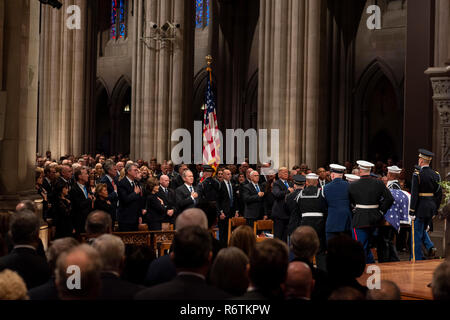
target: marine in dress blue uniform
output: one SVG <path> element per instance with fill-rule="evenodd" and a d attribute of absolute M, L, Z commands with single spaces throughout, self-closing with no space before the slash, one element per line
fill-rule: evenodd
<path fill-rule="evenodd" d="M 411 185 L 411 195 L 410 214 L 414 222 L 414 251 L 412 250 L 413 246 L 411 244 L 411 259 L 415 256 L 415 260 L 423 260 L 422 243 L 426 243 L 425 244 L 430 256 L 435 252 L 434 246 L 431 241 L 425 242 L 427 237 L 426 229 L 431 223 L 433 216 L 435 216 L 442 200 L 442 189 L 439 184 L 441 180 L 439 173 L 430 168 L 430 164 L 434 155 L 432 152 L 424 149 L 419 149 L 419 158 L 418 162 L 420 170 L 416 169 L 413 174 Z"/>
<path fill-rule="evenodd" d="M 370 240 L 374 238 L 376 229 L 383 220 L 385 214 L 390 208 L 394 201 L 392 194 L 386 187 L 383 182 L 370 176 L 370 170 L 374 165 L 370 162 L 359 160 L 357 163 L 360 169 L 360 180 L 351 183 L 349 187 L 349 195 L 350 203 L 354 206 L 352 222 L 352 235 L 354 239 L 362 243 L 366 254 L 366 263 L 374 263 L 374 259 L 369 246 Z"/>
<path fill-rule="evenodd" d="M 326 237 L 327 241 L 336 236 L 343 234 L 351 235 L 351 228 L 352 214 L 350 206 L 349 194 L 348 193 L 349 183 L 343 179 L 343 175 L 347 167 L 335 164 L 331 164 L 330 167 L 332 181 L 324 186 L 323 193 L 328 205 L 328 214 L 326 224 Z"/>

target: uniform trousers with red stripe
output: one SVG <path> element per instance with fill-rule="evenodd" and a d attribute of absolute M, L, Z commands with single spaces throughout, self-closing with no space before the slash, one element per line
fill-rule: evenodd
<path fill-rule="evenodd" d="M 366 227 L 364 228 L 353 228 L 352 233 L 352 237 L 363 245 L 366 257 L 366 263 L 375 263 L 374 258 L 370 249 L 370 243 L 371 239 L 375 236 L 374 234 L 377 228 L 373 227 Z"/>

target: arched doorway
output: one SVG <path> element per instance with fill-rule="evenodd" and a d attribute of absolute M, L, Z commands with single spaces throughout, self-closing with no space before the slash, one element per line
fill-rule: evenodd
<path fill-rule="evenodd" d="M 111 131 L 110 108 L 110 103 L 108 93 L 105 86 L 103 85 L 102 81 L 98 80 L 97 83 L 96 95 L 95 114 L 95 152 L 98 153 L 110 154 L 110 141 Z"/>
<path fill-rule="evenodd" d="M 389 66 L 381 60 L 376 59 L 367 67 L 358 82 L 355 92 L 355 99 L 351 114 L 351 141 L 353 160 L 364 159 L 372 161 L 376 161 L 380 160 L 385 162 L 390 156 L 395 161 L 403 159 L 403 97 L 401 85 L 395 78 L 394 74 Z"/>
<path fill-rule="evenodd" d="M 131 122 L 131 81 L 125 77 L 121 77 L 118 81 L 114 89 L 112 96 L 112 117 L 111 148 L 111 152 L 115 154 L 121 153 L 124 154 L 130 154 Z"/>

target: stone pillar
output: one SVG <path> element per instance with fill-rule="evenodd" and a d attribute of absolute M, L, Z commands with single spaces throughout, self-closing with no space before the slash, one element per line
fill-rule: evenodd
<path fill-rule="evenodd" d="M 36 142 L 37 104 L 38 90 L 39 26 L 39 2 L 28 0 L 17 0 L 15 1 L 0 1 L 0 21 L 0 43 L 4 51 L 3 62 L 0 66 L 0 71 L 4 80 L 0 83 L 0 108 L 3 120 L 0 125 L 0 209 L 13 209 L 21 197 L 27 196 L 34 193 L 34 173 Z"/>
<path fill-rule="evenodd" d="M 435 17 L 435 43 L 434 66 L 424 71 L 430 77 L 433 90 L 433 100 L 435 105 L 433 121 L 433 150 L 436 156 L 432 164 L 433 168 L 439 171 L 442 179 L 446 179 L 447 174 L 450 172 L 450 40 L 450 3 L 445 0 L 436 0 Z M 446 257 L 450 259 L 450 217 L 448 209 L 450 205 L 448 203 L 445 217 L 447 221 L 438 220 L 442 227 L 444 233 L 441 237 L 443 245 L 443 249 Z"/>
<path fill-rule="evenodd" d="M 319 69 L 320 63 L 321 19 L 323 7 L 322 1 L 310 0 L 301 1 L 293 0 L 260 0 L 260 39 L 258 105 L 258 129 L 280 129 L 279 158 L 281 165 L 291 166 L 305 162 L 314 169 L 317 165 L 318 147 L 318 117 L 320 97 L 320 80 Z"/>
<path fill-rule="evenodd" d="M 62 8 L 58 10 L 46 5 L 42 7 L 41 38 L 40 78 L 38 148 L 39 153 L 43 153 L 47 150 L 51 150 L 53 156 L 57 158 L 68 153 L 78 155 L 86 151 L 84 141 L 89 133 L 89 121 L 86 117 L 88 109 L 92 103 L 93 81 L 91 74 L 95 74 L 95 64 L 91 63 L 91 55 L 96 55 L 92 45 L 91 37 L 95 36 L 91 22 L 93 18 L 92 8 L 96 1 L 80 0 L 65 1 Z M 66 23 L 70 15 L 65 12 L 70 5 L 78 5 L 81 11 L 81 29 L 69 29 Z"/>
<path fill-rule="evenodd" d="M 144 2 L 140 1 L 134 1 L 134 11 L 136 15 L 134 29 L 133 50 L 133 62 L 131 134 L 131 157 L 136 159 L 141 158 L 148 160 L 155 155 L 159 160 L 168 159 L 171 153 L 172 142 L 170 142 L 172 131 L 183 126 L 183 119 L 186 115 L 184 109 L 190 106 L 193 71 L 193 60 L 192 39 L 194 30 L 193 21 L 193 2 L 188 0 L 149 0 Z M 154 22 L 161 27 L 166 21 L 179 23 L 181 27 L 176 30 L 176 41 L 159 41 L 147 38 L 142 42 L 142 37 L 149 37 L 154 33 L 149 22 Z"/>

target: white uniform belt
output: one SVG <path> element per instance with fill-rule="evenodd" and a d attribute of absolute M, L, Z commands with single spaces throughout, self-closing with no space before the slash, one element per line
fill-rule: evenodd
<path fill-rule="evenodd" d="M 323 217 L 323 213 L 317 212 L 311 212 L 307 213 L 303 213 L 302 215 L 302 218 L 307 217 Z"/>
<path fill-rule="evenodd" d="M 364 205 L 358 204 L 354 207 L 362 209 L 375 209 L 379 208 L 379 205 Z"/>

